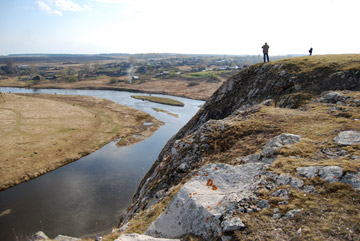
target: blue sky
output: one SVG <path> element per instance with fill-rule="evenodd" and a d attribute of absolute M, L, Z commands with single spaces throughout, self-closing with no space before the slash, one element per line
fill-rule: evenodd
<path fill-rule="evenodd" d="M 314 54 L 360 53 L 360 33 L 358 29 L 360 0 L 216 0 L 51 0 L 0 0 L 0 55 L 27 53 L 69 53 L 76 54 L 119 53 L 156 53 L 169 52 L 173 53 L 224 54 L 261 54 L 261 47 L 266 41 L 270 46 L 270 55 L 306 54 L 310 47 L 314 47 Z"/>

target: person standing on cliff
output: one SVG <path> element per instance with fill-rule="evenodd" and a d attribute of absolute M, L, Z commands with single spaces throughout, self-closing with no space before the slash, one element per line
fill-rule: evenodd
<path fill-rule="evenodd" d="M 312 54 L 313 48 L 311 47 L 309 51 L 309 55 L 311 56 Z"/>
<path fill-rule="evenodd" d="M 266 42 L 265 45 L 262 46 L 264 59 L 264 64 L 266 61 L 266 59 L 268 63 L 269 61 L 269 57 L 268 52 L 270 47 L 269 46 Z"/>

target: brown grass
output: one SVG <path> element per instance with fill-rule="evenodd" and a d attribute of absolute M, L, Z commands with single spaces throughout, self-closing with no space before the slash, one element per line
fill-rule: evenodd
<path fill-rule="evenodd" d="M 285 59 L 278 60 L 276 61 L 272 61 L 270 64 L 283 63 L 291 70 L 291 66 L 296 67 L 296 72 L 311 72 L 317 69 L 326 68 L 333 68 L 332 72 L 340 71 L 344 71 L 352 69 L 360 69 L 360 54 L 342 54 L 340 55 L 319 55 L 300 57 Z"/>
<path fill-rule="evenodd" d="M 134 143 L 152 135 L 161 123 L 147 114 L 100 98 L 58 95 L 26 95 L 2 94 L 0 105 L 0 177 L 0 189 L 5 189 L 43 174 L 75 160 L 94 151 L 110 141 L 122 138 L 122 144 L 126 145 Z M 155 125 L 143 125 L 143 123 L 151 121 Z M 137 119 L 140 115 L 147 118 Z M 142 138 L 132 138 L 138 135 Z"/>

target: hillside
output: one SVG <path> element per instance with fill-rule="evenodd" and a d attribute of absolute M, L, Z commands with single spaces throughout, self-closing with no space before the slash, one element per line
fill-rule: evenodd
<path fill-rule="evenodd" d="M 261 240 L 360 240 L 360 55 L 330 55 L 294 58 L 252 65 L 227 80 L 212 96 L 198 113 L 168 142 L 150 170 L 143 179 L 126 214 L 122 218 L 119 227 L 107 236 L 103 240 Z"/>
<path fill-rule="evenodd" d="M 285 240 L 295 239 L 302 240 L 356 240 L 360 238 L 360 197 L 359 193 L 360 143 L 360 55 L 331 55 L 294 58 L 251 66 L 232 77 L 219 88 L 191 121 L 170 140 L 142 182 L 127 213 L 122 220 L 123 228 L 118 232 L 143 233 L 156 237 L 171 238 L 238 240 L 272 239 Z"/>

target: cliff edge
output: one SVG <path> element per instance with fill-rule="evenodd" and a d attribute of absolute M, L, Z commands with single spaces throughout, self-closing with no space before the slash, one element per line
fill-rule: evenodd
<path fill-rule="evenodd" d="M 155 238 L 193 240 L 356 240 L 360 238 L 360 55 L 326 55 L 294 58 L 253 65 L 228 79 L 212 96 L 203 107 L 166 145 L 150 170 L 143 179 L 126 214 L 122 218 L 120 227 L 111 234 L 119 240 L 141 240 L 141 235 L 129 233 L 143 233 Z"/>

